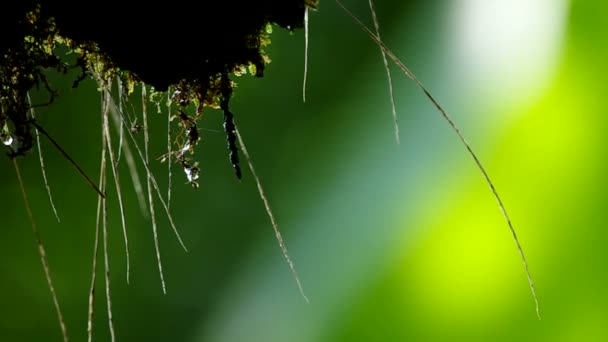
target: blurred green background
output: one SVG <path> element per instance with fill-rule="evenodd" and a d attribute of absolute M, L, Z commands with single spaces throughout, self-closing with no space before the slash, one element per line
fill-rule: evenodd
<path fill-rule="evenodd" d="M 376 6 L 385 42 L 412 69 L 454 118 L 487 167 L 511 215 L 528 258 L 539 296 L 542 320 L 537 319 L 524 271 L 506 224 L 479 171 L 447 124 L 412 82 L 392 68 L 402 142 L 395 145 L 386 81 L 379 50 L 332 1 L 322 1 L 318 11 L 310 14 L 310 46 L 307 103 L 302 104 L 303 31 L 291 35 L 276 28 L 268 52 L 272 60 L 263 79 L 241 78 L 232 107 L 311 303 L 304 303 L 283 259 L 249 172 L 239 184 L 229 164 L 219 112 L 207 111 L 197 156 L 202 168 L 200 189 L 192 191 L 180 170 L 174 169 L 173 214 L 190 252 L 181 250 L 163 215 L 159 212 L 161 249 L 168 292 L 163 296 L 158 275 L 150 223 L 142 218 L 124 166 L 123 183 L 132 260 L 131 283 L 126 285 L 124 248 L 116 199 L 110 190 L 110 255 L 114 320 L 119 341 L 528 341 L 608 341 L 607 201 L 608 139 L 606 64 L 608 57 L 608 3 L 600 0 L 457 0 L 453 1 L 377 1 Z M 45 246 L 72 341 L 86 339 L 87 300 L 94 235 L 96 195 L 47 141 L 43 140 L 48 175 L 62 221 L 59 225 L 52 216 L 35 154 L 19 161 Z M 0 341 L 61 341 L 60 331 L 11 162 L 5 157 L 0 170 L 1 187 L 0 290 Z M 71 77 L 50 75 L 61 95 L 53 106 L 37 111 L 41 123 L 63 145 L 92 177 L 97 180 L 100 146 L 100 101 L 92 81 L 70 90 Z M 99 272 L 95 324 L 97 341 L 109 341 L 102 277 Z M 165 114 L 153 114 L 151 126 L 153 156 L 160 156 L 166 147 Z M 344 3 L 371 26 L 366 0 L 351 0 Z M 152 163 L 162 188 L 167 188 L 166 164 Z"/>

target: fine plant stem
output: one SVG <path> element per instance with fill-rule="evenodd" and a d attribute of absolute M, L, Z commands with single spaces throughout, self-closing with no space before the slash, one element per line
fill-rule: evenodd
<path fill-rule="evenodd" d="M 69 340 L 66 326 L 52 279 L 49 265 L 44 246 L 39 232 L 36 225 L 31 208 L 27 195 L 24 184 L 18 164 L 17 159 L 13 158 L 13 163 L 22 195 L 25 205 L 27 213 L 36 241 L 40 258 L 45 274 L 46 279 L 56 311 L 63 339 L 64 342 L 68 342 Z"/>
<path fill-rule="evenodd" d="M 392 78 L 390 69 L 385 51 L 381 47 L 380 49 L 386 73 L 390 100 L 395 132 L 395 138 L 398 145 L 400 144 L 400 134 L 397 114 L 396 109 Z M 368 0 L 370 11 L 371 12 L 376 35 L 380 41 L 380 32 L 379 23 L 374 6 L 373 0 Z"/>
<path fill-rule="evenodd" d="M 294 264 L 289 254 L 286 246 L 283 240 L 282 236 L 266 195 L 261 182 L 257 174 L 251 158 L 248 152 L 242 137 L 235 122 L 235 132 L 241 149 L 256 183 L 260 198 L 262 199 L 265 209 L 270 220 L 277 240 L 280 248 L 299 290 L 301 295 L 307 303 L 311 303 L 305 293 Z"/>
<path fill-rule="evenodd" d="M 405 74 L 416 83 L 417 86 L 423 91 L 425 95 L 432 103 L 456 134 L 474 161 L 477 167 L 482 174 L 493 195 L 496 200 L 504 218 L 508 226 L 523 264 L 531 293 L 535 304 L 535 308 L 537 316 L 540 320 L 540 309 L 533 279 L 531 275 L 525 255 L 509 216 L 503 203 L 488 173 L 458 127 L 452 119 L 438 102 L 412 72 L 396 57 L 392 51 L 388 49 L 378 36 L 369 29 L 349 10 L 338 0 L 334 1 L 344 10 L 346 14 L 352 18 L 360 28 L 368 34 L 368 35 Z"/>

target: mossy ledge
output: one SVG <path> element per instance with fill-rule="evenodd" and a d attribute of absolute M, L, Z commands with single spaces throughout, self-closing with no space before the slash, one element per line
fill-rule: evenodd
<path fill-rule="evenodd" d="M 81 80 L 91 77 L 102 83 L 118 78 L 129 93 L 137 83 L 146 84 L 161 92 L 171 90 L 171 98 L 178 108 L 179 123 L 186 133 L 196 127 L 196 122 L 202 115 L 203 107 L 221 108 L 227 118 L 232 118 L 228 105 L 235 84 L 230 76 L 250 73 L 258 77 L 263 76 L 265 64 L 271 61 L 262 49 L 271 42 L 269 36 L 273 24 L 290 31 L 304 26 L 304 13 L 307 8 L 315 8 L 318 0 L 238 0 L 169 2 L 161 6 L 141 1 L 109 1 L 87 5 L 44 1 L 13 1 L 0 12 L 0 88 L 0 140 L 7 146 L 9 157 L 26 155 L 33 147 L 32 130 L 36 127 L 28 114 L 30 107 L 26 97 L 31 89 L 43 86 L 49 92 L 49 105 L 57 94 L 47 81 L 44 71 L 50 69 L 65 73 L 74 68 L 82 69 L 82 75 L 74 81 L 75 88 Z M 70 65 L 56 54 L 56 47 L 64 45 L 79 57 L 75 65 Z M 196 106 L 195 114 L 187 116 L 182 109 L 191 104 Z M 185 143 L 195 143 L 190 135 L 175 151 L 183 151 Z"/>

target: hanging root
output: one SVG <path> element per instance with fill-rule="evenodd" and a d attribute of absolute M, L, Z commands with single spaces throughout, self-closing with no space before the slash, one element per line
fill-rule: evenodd
<path fill-rule="evenodd" d="M 94 309 L 95 301 L 96 278 L 97 268 L 97 261 L 99 242 L 99 232 L 101 209 L 102 201 L 106 201 L 103 197 L 98 197 L 96 220 L 96 224 L 94 244 L 91 279 L 88 302 L 88 309 L 87 330 L 88 342 L 92 342 L 93 336 Z M 99 183 L 103 188 L 105 180 L 105 144 L 102 144 L 100 175 Z"/>
<path fill-rule="evenodd" d="M 102 203 L 105 203 L 105 198 L 100 196 L 98 199 L 96 217 L 96 224 L 94 246 L 92 266 L 90 290 L 89 290 L 88 313 L 87 328 L 88 342 L 92 342 L 93 336 L 94 312 L 96 283 L 97 261 L 99 242 L 99 237 L 101 218 Z M 107 146 L 105 142 L 106 138 L 102 131 L 102 144 L 100 168 L 100 172 L 99 183 L 100 187 L 105 188 L 106 154 L 106 150 Z M 110 327 L 111 331 L 113 331 L 113 327 Z"/>
<path fill-rule="evenodd" d="M 395 132 L 395 137 L 397 144 L 400 144 L 400 135 L 394 95 L 393 90 L 393 85 L 391 73 L 385 51 L 381 48 L 380 48 L 386 73 L 390 99 Z M 371 12 L 374 24 L 376 36 L 377 36 L 378 40 L 381 40 L 380 36 L 379 21 L 378 21 L 374 7 L 373 0 L 368 0 L 369 4 L 370 12 Z"/>
<path fill-rule="evenodd" d="M 119 131 L 119 141 L 118 145 L 117 158 L 116 157 L 117 162 L 119 162 L 121 158 L 122 149 L 124 138 L 124 126 L 121 122 L 120 124 Z M 119 76 L 116 77 L 117 83 L 117 88 L 118 96 L 119 108 L 122 112 L 123 100 L 123 89 L 122 82 Z"/>
<path fill-rule="evenodd" d="M 130 259 L 128 238 L 122 194 L 118 169 L 118 160 L 115 156 L 112 147 L 111 136 L 109 126 L 109 117 L 110 99 L 102 92 L 102 127 L 103 131 L 102 133 L 104 137 L 103 142 L 107 147 L 107 151 L 110 158 L 110 162 L 116 189 L 121 219 L 123 233 L 123 237 L 125 245 L 126 265 L 126 277 L 127 283 L 129 283 L 130 277 Z"/>
<path fill-rule="evenodd" d="M 301 295 L 308 304 L 309 300 L 305 293 L 293 262 L 287 250 L 277 223 L 273 214 L 268 200 L 266 196 L 260 180 L 256 172 L 251 158 L 247 150 L 238 128 L 235 123 L 235 133 L 244 156 L 248 164 L 257 186 L 260 197 L 264 204 L 268 216 L 274 230 L 277 241 L 290 270 Z"/>
<path fill-rule="evenodd" d="M 103 242 L 104 265 L 105 283 L 106 301 L 108 320 L 108 326 L 111 338 L 111 342 L 115 342 L 115 333 L 113 321 L 112 306 L 111 296 L 110 269 L 108 247 L 107 217 L 107 199 L 104 198 L 102 201 L 102 220 Z M 106 182 L 104 181 L 103 185 L 103 189 L 105 190 Z"/>
<path fill-rule="evenodd" d="M 34 219 L 21 175 L 17 161 L 14 157 L 13 161 L 14 167 L 17 175 L 18 181 L 22 194 L 27 212 L 28 218 L 29 218 L 36 241 L 40 258 L 45 274 L 47 282 L 56 311 L 63 339 L 64 342 L 68 342 L 69 339 L 66 326 L 55 289 L 52 280 L 50 269 L 46 255 L 45 249 Z"/>
<path fill-rule="evenodd" d="M 35 132 L 37 147 L 39 158 L 42 175 L 44 183 L 52 210 L 58 222 L 61 222 L 54 202 L 48 180 L 45 167 L 40 139 L 40 133 L 36 128 Z M 31 100 L 30 96 L 28 91 L 27 98 L 28 104 L 30 108 L 30 118 L 35 121 L 35 112 Z"/>
<path fill-rule="evenodd" d="M 180 245 L 186 252 L 188 251 L 174 222 L 166 202 L 163 197 L 157 182 L 150 169 L 149 164 L 146 159 L 142 150 L 139 146 L 131 130 L 126 130 L 127 134 L 133 143 L 134 146 L 150 180 L 152 186 L 166 214 L 172 229 Z M 126 124 L 126 119 L 122 112 L 119 111 L 114 101 L 110 98 L 110 114 L 112 115 L 115 122 L 121 121 Z M 108 89 L 102 90 L 110 96 Z"/>
<path fill-rule="evenodd" d="M 113 320 L 111 293 L 110 268 L 108 248 L 107 211 L 107 198 L 103 197 L 98 199 L 98 205 L 96 227 L 96 236 L 95 241 L 92 282 L 89 294 L 89 307 L 88 336 L 90 341 L 92 339 L 95 283 L 96 263 L 97 249 L 99 241 L 99 225 L 101 219 L 101 225 L 103 237 L 104 275 L 106 302 L 108 321 L 108 327 L 110 334 L 111 341 L 115 342 L 115 332 Z M 104 91 L 102 94 L 102 144 L 100 170 L 100 186 L 105 193 L 107 184 L 106 169 L 106 154 L 113 155 L 106 131 L 108 131 L 108 116 L 109 100 L 110 96 L 109 92 Z M 109 86 L 104 85 L 101 89 L 107 89 Z"/>
<path fill-rule="evenodd" d="M 167 154 L 168 176 L 168 180 L 167 201 L 167 206 L 170 210 L 171 201 L 172 187 L 172 160 L 171 137 L 171 87 L 167 91 L 167 101 L 166 105 L 167 109 Z"/>
<path fill-rule="evenodd" d="M 229 158 L 236 176 L 240 180 L 242 176 L 239 160 L 238 149 L 236 143 L 236 127 L 234 123 L 234 116 L 232 112 L 227 108 L 227 104 L 223 109 L 224 115 L 224 121 L 223 125 L 227 136 L 227 147 L 229 151 Z"/>
<path fill-rule="evenodd" d="M 140 210 L 144 218 L 148 218 L 147 208 L 142 185 L 139 178 L 139 173 L 128 142 L 124 140 L 125 125 L 122 120 L 118 119 L 115 115 L 111 115 L 116 129 L 120 132 L 119 139 L 119 145 L 117 163 L 121 160 L 121 152 L 124 152 L 127 165 L 134 190 L 136 194 Z M 117 81 L 118 91 L 118 108 L 119 112 L 123 113 L 124 103 L 126 102 L 124 92 L 124 87 L 119 77 Z M 127 129 L 131 129 L 128 126 Z"/>
<path fill-rule="evenodd" d="M 304 20 L 305 40 L 305 44 L 304 67 L 303 86 L 302 88 L 303 102 L 306 102 L 306 89 L 308 69 L 308 55 L 309 35 L 308 14 L 309 10 L 307 6 L 305 9 L 304 16 Z"/>
<path fill-rule="evenodd" d="M 388 49 L 378 36 L 369 29 L 349 10 L 338 0 L 335 2 L 343 9 L 346 14 L 352 18 L 361 29 L 365 31 L 368 35 L 401 70 L 411 79 L 412 79 L 448 123 L 452 129 L 457 135 L 469 154 L 473 159 L 477 167 L 482 174 L 485 180 L 498 204 L 504 218 L 508 226 L 523 264 L 532 296 L 535 304 L 535 308 L 537 316 L 540 320 L 540 309 L 533 279 L 529 270 L 528 263 L 510 218 L 502 201 L 489 175 L 463 135 L 459 128 L 443 108 L 411 71 Z"/>
<path fill-rule="evenodd" d="M 154 203 L 152 193 L 152 178 L 150 170 L 146 167 L 147 179 L 147 186 L 148 202 L 152 223 L 153 235 L 160 278 L 163 293 L 166 293 L 166 289 L 161 259 L 160 252 L 155 215 Z M 146 103 L 147 99 L 146 88 L 145 84 L 142 84 L 142 104 L 144 139 L 144 161 L 147 165 L 149 162 L 149 137 L 147 115 L 147 108 Z"/>

